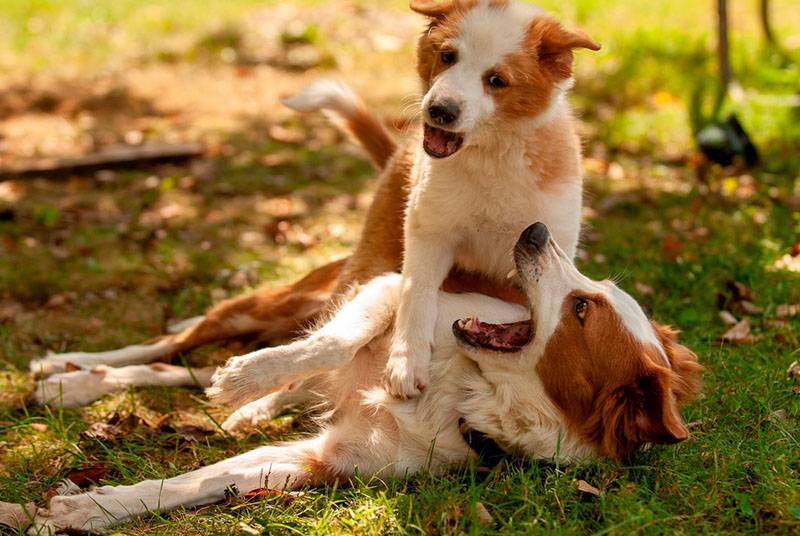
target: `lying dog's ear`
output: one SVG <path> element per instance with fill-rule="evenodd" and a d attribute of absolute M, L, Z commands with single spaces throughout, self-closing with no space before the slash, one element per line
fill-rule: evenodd
<path fill-rule="evenodd" d="M 671 389 L 673 371 L 662 367 L 653 366 L 631 384 L 620 387 L 606 399 L 603 410 L 603 430 L 602 445 L 604 453 L 621 461 L 645 443 L 662 444 L 672 444 L 685 440 L 688 436 L 688 431 L 680 415 L 678 403 Z"/>
<path fill-rule="evenodd" d="M 601 46 L 580 30 L 571 31 L 567 30 L 559 23 L 553 19 L 545 17 L 535 19 L 529 31 L 531 36 L 538 37 L 537 55 L 541 65 L 559 79 L 566 79 L 572 77 L 573 49 L 578 48 L 585 48 L 595 51 L 600 50 Z"/>
<path fill-rule="evenodd" d="M 677 398 L 679 403 L 684 403 L 694 398 L 699 394 L 701 387 L 701 378 L 704 368 L 699 364 L 697 355 L 687 347 L 678 342 L 678 331 L 669 326 L 661 325 L 653 321 L 652 325 L 664 349 L 673 372 L 673 380 L 672 389 Z"/>
<path fill-rule="evenodd" d="M 440 1 L 434 0 L 410 0 L 410 8 L 417 13 L 435 19 L 445 17 L 456 7 L 457 0 L 444 0 Z"/>

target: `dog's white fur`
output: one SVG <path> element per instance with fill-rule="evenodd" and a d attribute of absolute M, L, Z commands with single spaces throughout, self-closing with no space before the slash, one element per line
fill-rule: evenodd
<path fill-rule="evenodd" d="M 539 116 L 511 121 L 496 118 L 494 100 L 483 88 L 485 73 L 522 45 L 526 29 L 540 12 L 537 8 L 512 2 L 502 9 L 481 4 L 469 11 L 459 23 L 458 37 L 450 44 L 458 53 L 458 62 L 437 76 L 422 101 L 422 112 L 427 114 L 429 104 L 445 98 L 460 105 L 461 113 L 456 123 L 446 129 L 465 133 L 464 144 L 458 152 L 444 159 L 434 159 L 419 149 L 412 173 L 413 184 L 405 218 L 405 253 L 402 271 L 404 278 L 394 340 L 386 371 L 386 382 L 391 393 L 401 398 L 418 396 L 429 382 L 428 363 L 436 313 L 436 293 L 453 264 L 500 279 L 512 269 L 510 250 L 522 230 L 533 221 L 544 221 L 570 257 L 574 256 L 579 235 L 582 200 L 582 177 L 563 177 L 559 187 L 542 189 L 532 172 L 526 150 L 536 128 L 558 116 L 570 114 L 563 96 L 568 80 L 554 91 L 550 104 Z"/>

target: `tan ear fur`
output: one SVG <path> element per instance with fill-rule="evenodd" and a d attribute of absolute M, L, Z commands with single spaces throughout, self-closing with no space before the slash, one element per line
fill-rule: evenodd
<path fill-rule="evenodd" d="M 455 9 L 457 0 L 446 0 L 442 1 L 432 0 L 410 0 L 409 6 L 411 10 L 422 15 L 433 18 L 438 18 L 446 16 Z"/>
<path fill-rule="evenodd" d="M 584 48 L 596 51 L 601 49 L 600 45 L 590 38 L 587 34 L 580 30 L 571 31 L 567 30 L 559 23 L 553 19 L 547 18 L 541 18 L 533 23 L 531 31 L 539 34 L 539 41 L 537 49 L 538 57 L 541 64 L 559 78 L 565 79 L 572 75 L 573 49 L 578 48 Z"/>
<path fill-rule="evenodd" d="M 698 361 L 698 356 L 691 350 L 678 342 L 678 331 L 669 326 L 662 325 L 652 320 L 652 324 L 661 343 L 664 348 L 673 373 L 673 380 L 671 388 L 677 399 L 679 404 L 683 404 L 695 398 L 700 392 L 702 384 L 702 374 L 705 369 Z"/>

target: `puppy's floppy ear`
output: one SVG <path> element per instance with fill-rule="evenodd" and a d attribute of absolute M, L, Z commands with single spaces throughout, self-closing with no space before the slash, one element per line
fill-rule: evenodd
<path fill-rule="evenodd" d="M 443 0 L 439 1 L 435 0 L 410 0 L 410 9 L 422 15 L 432 18 L 440 18 L 446 16 L 455 9 L 457 0 Z"/>
<path fill-rule="evenodd" d="M 530 29 L 531 34 L 539 36 L 537 51 L 540 64 L 559 79 L 565 79 L 572 76 L 573 48 L 585 48 L 595 51 L 600 50 L 601 46 L 581 30 L 569 31 L 556 21 L 547 17 L 535 19 Z"/>
<path fill-rule="evenodd" d="M 604 431 L 602 442 L 605 453 L 621 461 L 645 443 L 672 444 L 685 440 L 688 436 L 688 431 L 680 415 L 678 405 L 670 388 L 672 372 L 664 367 L 652 366 L 631 384 L 621 387 L 606 399 L 603 410 L 603 427 Z"/>

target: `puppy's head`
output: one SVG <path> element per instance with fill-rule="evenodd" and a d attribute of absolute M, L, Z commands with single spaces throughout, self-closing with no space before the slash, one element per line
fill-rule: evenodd
<path fill-rule="evenodd" d="M 418 49 L 418 71 L 425 93 L 422 103 L 424 123 L 424 149 L 431 157 L 444 158 L 456 153 L 463 144 L 479 144 L 483 131 L 494 131 L 520 119 L 541 116 L 570 85 L 572 77 L 573 48 L 600 49 L 599 45 L 581 32 L 569 31 L 534 6 L 503 0 L 458 0 L 438 2 L 429 0 L 411 0 L 411 9 L 430 18 L 429 27 L 420 39 Z"/>
<path fill-rule="evenodd" d="M 677 342 L 675 331 L 649 321 L 636 301 L 611 281 L 596 282 L 582 275 L 551 238 L 545 224 L 537 223 L 524 230 L 514 250 L 518 276 L 531 306 L 531 321 L 512 324 L 488 324 L 475 320 L 458 320 L 452 328 L 466 354 L 477 361 L 483 371 L 496 369 L 526 377 L 534 376 L 562 417 L 565 427 L 598 454 L 621 460 L 646 443 L 675 443 L 688 438 L 688 432 L 680 415 L 680 406 L 699 392 L 701 368 L 695 354 Z"/>

